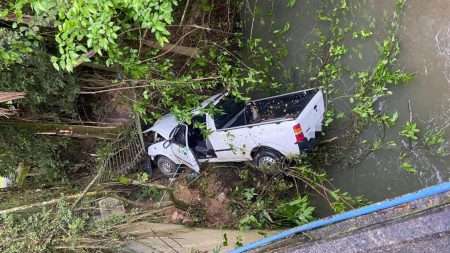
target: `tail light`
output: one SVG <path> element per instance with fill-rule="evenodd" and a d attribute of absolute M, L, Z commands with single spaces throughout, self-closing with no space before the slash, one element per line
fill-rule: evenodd
<path fill-rule="evenodd" d="M 302 142 L 304 139 L 304 135 L 300 124 L 297 124 L 293 126 L 294 135 L 295 135 L 297 142 Z"/>

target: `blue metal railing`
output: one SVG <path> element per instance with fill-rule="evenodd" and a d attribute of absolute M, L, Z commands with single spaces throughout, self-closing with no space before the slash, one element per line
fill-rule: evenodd
<path fill-rule="evenodd" d="M 290 229 L 275 235 L 270 236 L 261 240 L 243 246 L 230 251 L 230 253 L 239 253 L 254 249 L 261 246 L 293 235 L 298 233 L 317 228 L 335 223 L 360 216 L 396 206 L 445 192 L 450 191 L 450 182 L 446 182 L 420 190 L 416 192 L 407 194 L 391 200 L 387 200 L 373 204 L 357 209 L 323 219 L 311 222 L 301 226 Z"/>

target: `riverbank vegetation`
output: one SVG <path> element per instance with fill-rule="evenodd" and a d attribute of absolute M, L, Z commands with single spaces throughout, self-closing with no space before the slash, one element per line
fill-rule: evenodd
<path fill-rule="evenodd" d="M 16 114 L 0 118 L 0 176 L 24 178 L 23 183 L 1 190 L 1 238 L 0 246 L 4 252 L 77 251 L 111 250 L 121 246 L 128 235 L 124 232 L 129 225 L 142 221 L 168 222 L 216 228 L 270 229 L 304 224 L 317 218 L 311 197 L 321 198 L 335 214 L 370 203 L 361 196 L 355 196 L 334 187 L 325 170 L 327 165 L 338 162 L 348 156 L 347 150 L 359 140 L 359 135 L 369 124 L 387 128 L 397 123 L 399 115 L 396 111 L 379 110 L 379 101 L 392 94 L 391 86 L 409 83 L 414 74 L 404 72 L 397 62 L 400 46 L 398 37 L 405 1 L 397 1 L 395 9 L 386 15 L 385 39 L 377 42 L 377 62 L 365 69 L 354 69 L 346 63 L 365 56 L 354 43 L 363 43 L 374 34 L 373 18 L 369 16 L 357 26 L 352 20 L 363 8 L 363 4 L 344 1 L 322 1 L 316 15 L 319 25 L 306 45 L 300 86 L 277 79 L 273 72 L 282 68 L 282 61 L 289 53 L 285 46 L 291 23 L 278 24 L 270 14 L 274 10 L 262 10 L 246 1 L 199 1 L 151 0 L 62 1 L 58 4 L 51 0 L 28 1 L 24 0 L 0 5 L 0 92 L 26 92 L 25 98 L 4 103 L 0 107 Z M 164 179 L 156 172 L 151 174 L 141 151 L 121 151 L 127 147 L 143 146 L 145 140 L 125 143 L 131 128 L 134 134 L 169 111 L 179 120 L 191 121 L 189 112 L 211 94 L 227 91 L 244 101 L 255 94 L 268 94 L 310 87 L 322 88 L 328 98 L 324 132 L 340 133 L 339 145 L 334 144 L 337 137 L 324 138 L 316 150 L 293 159 L 291 165 L 275 174 L 262 173 L 251 165 L 233 165 L 207 166 L 196 176 L 186 170 L 173 180 Z M 99 218 L 98 199 L 115 198 L 125 205 L 127 213 Z M 253 22 L 267 26 L 273 36 L 267 41 L 253 35 Z M 397 145 L 383 138 L 367 146 L 365 156 L 379 149 Z M 400 134 L 414 142 L 419 131 L 411 119 Z M 444 143 L 442 134 L 437 130 L 425 136 L 424 144 L 430 146 Z M 246 34 L 240 14 L 245 11 L 250 13 L 250 34 Z M 351 111 L 340 111 L 337 105 L 343 100 L 348 101 Z M 122 157 L 118 160 L 113 156 L 130 156 L 130 166 L 111 162 L 128 160 Z M 416 170 L 405 161 L 403 168 L 413 174 Z M 286 8 L 293 8 L 297 1 L 289 1 Z M 267 18 L 257 19 L 263 11 L 267 12 Z M 351 85 L 343 85 L 343 79 Z"/>

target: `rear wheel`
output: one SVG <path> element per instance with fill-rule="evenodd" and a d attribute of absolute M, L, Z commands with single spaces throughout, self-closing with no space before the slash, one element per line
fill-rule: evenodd
<path fill-rule="evenodd" d="M 276 151 L 268 149 L 264 149 L 260 151 L 259 151 L 255 157 L 255 163 L 258 168 L 263 172 L 267 174 L 276 174 L 281 173 L 284 166 L 283 165 L 283 155 Z"/>
<path fill-rule="evenodd" d="M 162 156 L 163 157 L 158 158 L 156 163 L 158 168 L 161 172 L 163 174 L 168 177 L 169 177 L 173 176 L 174 172 L 175 174 L 177 170 L 179 166 L 179 165 L 173 162 L 173 161 L 166 157 Z"/>

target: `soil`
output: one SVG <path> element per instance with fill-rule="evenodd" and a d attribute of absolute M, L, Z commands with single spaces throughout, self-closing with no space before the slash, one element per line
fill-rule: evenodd
<path fill-rule="evenodd" d="M 233 228 L 237 222 L 237 218 L 233 216 L 231 205 L 232 200 L 231 192 L 238 186 L 243 186 L 243 182 L 238 175 L 238 170 L 230 166 L 225 165 L 220 168 L 207 168 L 197 177 L 192 178 L 190 171 L 186 171 L 179 175 L 173 183 L 173 196 L 177 201 L 181 201 L 190 206 L 186 211 L 175 207 L 164 212 L 164 218 L 163 222 L 168 223 L 176 223 L 189 225 L 193 225 L 210 228 Z M 168 180 L 159 178 L 158 182 L 163 184 Z M 158 178 L 157 173 L 154 177 Z"/>

